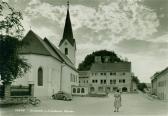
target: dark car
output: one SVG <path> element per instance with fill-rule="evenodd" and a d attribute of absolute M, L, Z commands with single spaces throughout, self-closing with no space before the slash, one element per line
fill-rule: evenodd
<path fill-rule="evenodd" d="M 68 101 L 72 100 L 72 98 L 71 94 L 65 93 L 67 92 L 59 91 L 58 92 L 58 93 L 52 95 L 53 100 L 54 99 L 61 100 Z"/>

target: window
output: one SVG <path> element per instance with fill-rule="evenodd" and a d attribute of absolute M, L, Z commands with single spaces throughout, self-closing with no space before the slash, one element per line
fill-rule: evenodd
<path fill-rule="evenodd" d="M 77 88 L 77 93 L 80 93 L 80 88 Z"/>
<path fill-rule="evenodd" d="M 106 75 L 106 73 L 103 74 Z"/>
<path fill-rule="evenodd" d="M 101 80 L 101 84 L 103 84 L 103 80 Z"/>
<path fill-rule="evenodd" d="M 38 86 L 43 86 L 43 71 L 41 67 L 38 69 Z"/>
<path fill-rule="evenodd" d="M 94 80 L 92 80 L 92 83 L 94 83 Z"/>
<path fill-rule="evenodd" d="M 76 88 L 73 88 L 73 93 L 76 93 Z"/>
<path fill-rule="evenodd" d="M 122 83 L 122 80 L 120 78 L 119 83 Z"/>
<path fill-rule="evenodd" d="M 81 90 L 81 93 L 84 93 L 85 91 L 83 87 Z"/>
<path fill-rule="evenodd" d="M 65 48 L 65 55 L 68 55 L 68 48 Z"/>
<path fill-rule="evenodd" d="M 116 73 L 114 72 L 112 73 L 111 71 L 110 75 L 116 75 Z"/>
<path fill-rule="evenodd" d="M 123 79 L 123 83 L 125 83 L 125 79 Z"/>
<path fill-rule="evenodd" d="M 106 80 L 104 80 L 104 84 L 106 84 Z"/>
<path fill-rule="evenodd" d="M 103 73 L 100 74 L 103 75 Z"/>
<path fill-rule="evenodd" d="M 112 82 L 114 81 L 110 80 L 110 84 L 114 83 Z"/>
<path fill-rule="evenodd" d="M 116 80 L 113 80 L 113 84 L 116 84 Z"/>

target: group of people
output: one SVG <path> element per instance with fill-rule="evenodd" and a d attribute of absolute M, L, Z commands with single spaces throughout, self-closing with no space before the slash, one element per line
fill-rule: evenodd
<path fill-rule="evenodd" d="M 121 107 L 121 94 L 119 90 L 115 90 L 117 91 L 114 93 L 114 99 L 115 97 L 114 101 L 114 105 L 115 109 L 114 112 L 119 112 L 119 108 Z"/>

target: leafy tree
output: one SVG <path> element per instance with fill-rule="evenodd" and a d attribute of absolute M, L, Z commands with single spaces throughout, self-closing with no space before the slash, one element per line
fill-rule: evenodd
<path fill-rule="evenodd" d="M 147 86 L 145 83 L 139 83 L 138 85 L 138 89 L 143 92 L 145 92 L 144 89 L 148 87 Z"/>
<path fill-rule="evenodd" d="M 136 83 L 137 84 L 141 83 L 140 82 L 138 78 L 139 77 L 133 76 L 132 79 L 132 81 Z"/>
<path fill-rule="evenodd" d="M 90 70 L 92 63 L 94 63 L 94 57 L 97 56 L 101 56 L 102 60 L 103 63 L 104 61 L 103 57 L 106 56 L 110 56 L 110 61 L 111 63 L 118 62 L 124 62 L 124 60 L 122 60 L 122 59 L 118 57 L 116 53 L 112 51 L 102 50 L 94 52 L 93 53 L 86 56 L 83 62 L 79 64 L 78 69 L 79 71 L 83 71 Z"/>
<path fill-rule="evenodd" d="M 15 9 L 11 7 L 8 3 L 0 1 L 0 70 L 1 80 L 3 84 L 3 85 L 11 83 L 13 80 L 19 77 L 22 77 L 24 73 L 26 73 L 30 67 L 31 66 L 27 63 L 25 62 L 27 61 L 19 56 L 19 51 L 22 46 L 22 41 L 18 39 L 22 37 L 23 27 L 21 24 L 22 16 L 20 12 L 15 11 Z"/>

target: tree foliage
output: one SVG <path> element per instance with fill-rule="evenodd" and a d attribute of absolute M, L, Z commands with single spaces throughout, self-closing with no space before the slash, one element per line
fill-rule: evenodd
<path fill-rule="evenodd" d="M 1 81 L 5 84 L 12 82 L 15 79 L 19 77 L 22 77 L 24 73 L 26 73 L 30 67 L 30 66 L 26 61 L 26 60 L 20 57 L 19 56 L 19 51 L 22 46 L 22 41 L 18 39 L 22 37 L 23 27 L 21 24 L 22 17 L 20 12 L 15 11 L 8 3 L 0 1 L 0 69 Z"/>
<path fill-rule="evenodd" d="M 6 2 L 0 1 L 0 31 L 1 35 L 6 35 L 6 34 L 11 36 L 14 37 L 18 38 L 22 38 L 22 34 L 24 30 L 24 29 L 21 23 L 21 20 L 23 20 L 22 14 L 21 13 L 17 11 L 13 8 Z"/>
<path fill-rule="evenodd" d="M 138 78 L 139 77 L 133 76 L 132 79 L 132 81 L 136 83 L 137 84 L 141 83 L 140 82 Z"/>
<path fill-rule="evenodd" d="M 110 59 L 109 59 L 111 63 L 118 62 L 124 62 L 124 60 L 123 60 L 120 58 L 119 58 L 115 52 L 111 51 L 104 50 L 100 50 L 100 51 L 93 52 L 93 53 L 86 56 L 83 62 L 79 64 L 78 69 L 79 71 L 83 71 L 90 70 L 90 68 L 92 64 L 93 62 L 94 64 L 94 60 L 95 56 L 101 56 L 102 62 L 104 62 L 104 61 L 103 57 L 106 56 L 110 56 Z"/>
<path fill-rule="evenodd" d="M 144 92 L 144 89 L 148 87 L 147 86 L 145 83 L 139 83 L 138 85 L 138 89 L 143 92 Z"/>

